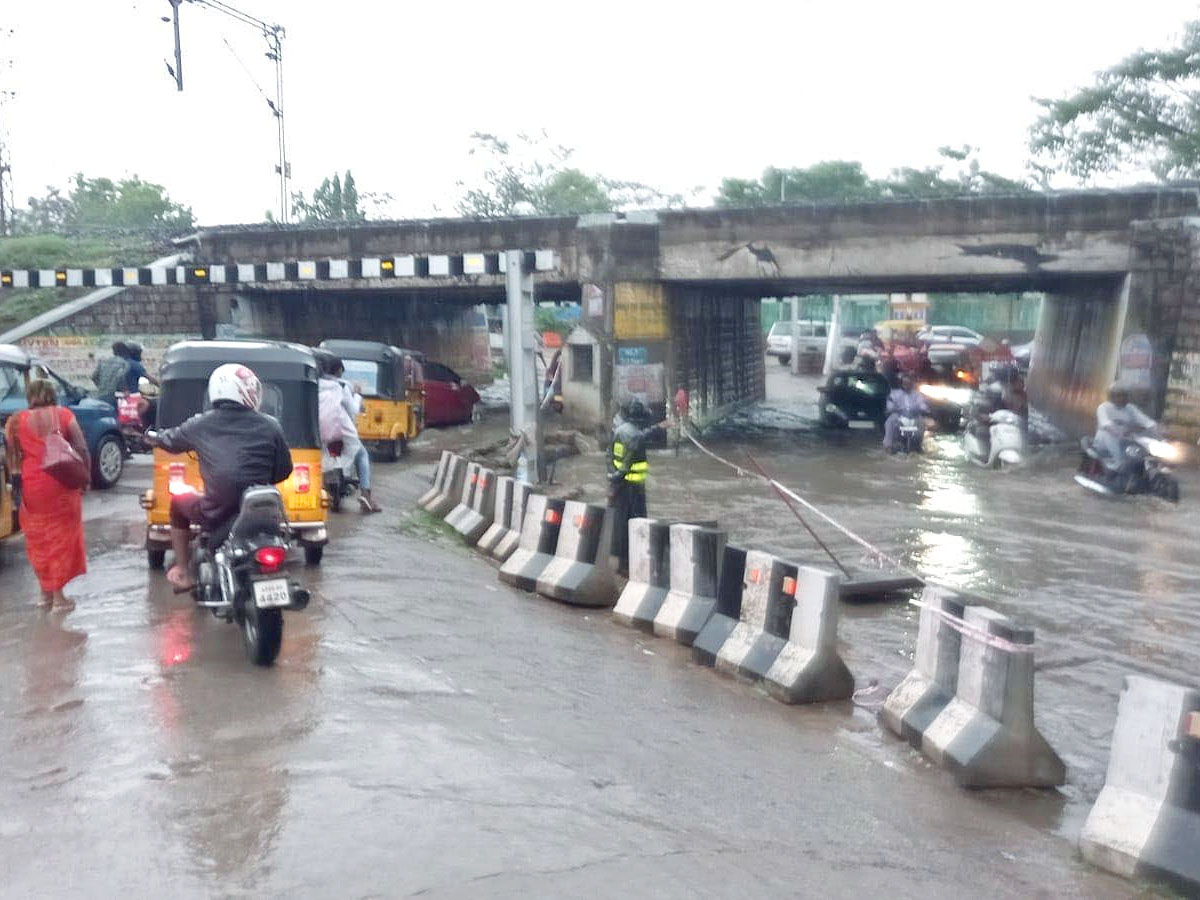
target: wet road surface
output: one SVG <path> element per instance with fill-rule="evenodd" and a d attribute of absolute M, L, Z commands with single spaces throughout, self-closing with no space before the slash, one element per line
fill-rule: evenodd
<path fill-rule="evenodd" d="M 304 571 L 314 595 L 308 612 L 288 615 L 280 664 L 267 671 L 246 664 L 236 630 L 193 608 L 145 567 L 136 494 L 148 482 L 149 466 L 136 464 L 115 491 L 86 497 L 90 572 L 71 586 L 79 608 L 64 619 L 29 605 L 37 590 L 18 539 L 0 545 L 0 871 L 9 896 L 213 895 L 388 896 L 642 895 L 712 897 L 883 892 L 891 896 L 1128 896 L 1134 889 L 1081 863 L 1070 842 L 1101 779 L 1120 672 L 1131 666 L 1195 674 L 1185 610 L 1198 572 L 1186 551 L 1196 523 L 1190 510 L 1103 504 L 1082 496 L 1058 462 L 1002 481 L 950 459 L 889 460 L 855 436 L 847 447 L 802 435 L 756 436 L 755 452 L 775 475 L 894 552 L 965 586 L 985 590 L 1038 628 L 1039 658 L 1060 663 L 1038 676 L 1038 722 L 1072 769 L 1064 792 L 964 792 L 878 729 L 869 701 L 796 709 L 690 663 L 685 649 L 615 625 L 606 613 L 573 609 L 508 589 L 490 566 L 413 509 L 442 446 L 482 443 L 502 428 L 493 423 L 422 437 L 407 461 L 375 470 L 382 516 L 339 516 L 322 569 Z M 779 501 L 691 453 L 667 453 L 655 455 L 650 505 L 663 516 L 716 512 L 741 543 L 816 560 Z M 899 680 L 915 639 L 915 610 L 891 605 L 850 610 L 841 628 L 846 657 L 861 684 Z M 564 462 L 558 478 L 586 484 L 603 465 L 597 455 Z"/>

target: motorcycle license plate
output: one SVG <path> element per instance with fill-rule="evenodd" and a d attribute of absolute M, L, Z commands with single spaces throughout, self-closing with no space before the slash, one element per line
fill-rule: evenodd
<path fill-rule="evenodd" d="M 254 582 L 254 593 L 255 603 L 258 608 L 270 608 L 287 606 L 290 602 L 290 594 L 287 579 L 273 579 Z"/>

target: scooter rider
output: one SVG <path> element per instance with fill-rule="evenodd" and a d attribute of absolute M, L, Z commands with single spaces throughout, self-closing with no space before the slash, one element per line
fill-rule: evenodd
<path fill-rule="evenodd" d="M 883 447 L 887 452 L 894 452 L 899 438 L 900 419 L 904 417 L 917 419 L 918 441 L 923 440 L 924 432 L 923 416 L 929 415 L 930 411 L 927 401 L 916 389 L 915 380 L 912 375 L 907 373 L 901 376 L 899 388 L 894 388 L 890 391 L 886 405 L 887 417 L 885 421 Z"/>
<path fill-rule="evenodd" d="M 609 503 L 613 508 L 614 523 L 612 551 L 619 559 L 619 571 L 625 575 L 628 571 L 628 523 L 630 519 L 647 516 L 645 482 L 649 473 L 649 463 L 646 456 L 646 444 L 654 432 L 666 426 L 666 420 L 647 427 L 648 413 L 640 400 L 633 398 L 623 404 L 614 419 L 614 431 L 608 452 Z"/>
<path fill-rule="evenodd" d="M 358 475 L 359 487 L 359 501 L 363 511 L 369 513 L 381 512 L 382 508 L 373 501 L 371 494 L 371 471 L 369 454 L 359 437 L 355 420 L 362 408 L 362 400 L 340 377 L 344 371 L 344 365 L 338 357 L 326 351 L 317 354 L 320 376 L 318 383 L 319 421 L 322 442 L 327 446 L 340 442 L 342 448 L 341 453 L 352 460 Z"/>
<path fill-rule="evenodd" d="M 190 525 L 196 524 L 210 533 L 237 515 L 244 491 L 251 486 L 277 484 L 292 474 L 292 456 L 279 421 L 259 411 L 263 387 L 254 372 L 244 365 L 229 362 L 216 368 L 208 379 L 208 399 L 212 408 L 185 421 L 179 426 L 150 436 L 153 443 L 172 453 L 196 452 L 206 492 L 177 494 L 170 499 L 171 541 L 175 562 L 166 577 L 180 591 L 193 587 L 189 570 Z"/>
<path fill-rule="evenodd" d="M 1110 468 L 1118 471 L 1124 468 L 1124 445 L 1133 434 L 1140 431 L 1155 431 L 1158 424 L 1131 402 L 1128 388 L 1115 382 L 1109 389 L 1107 400 L 1097 407 L 1097 429 L 1093 443 L 1096 449 Z"/>

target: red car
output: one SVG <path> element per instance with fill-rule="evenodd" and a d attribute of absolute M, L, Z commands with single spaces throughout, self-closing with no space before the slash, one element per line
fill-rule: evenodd
<path fill-rule="evenodd" d="M 424 419 L 426 426 L 454 425 L 472 421 L 474 405 L 480 400 L 480 396 L 473 386 L 463 382 L 462 377 L 445 365 L 425 360 L 423 364 L 425 402 Z"/>

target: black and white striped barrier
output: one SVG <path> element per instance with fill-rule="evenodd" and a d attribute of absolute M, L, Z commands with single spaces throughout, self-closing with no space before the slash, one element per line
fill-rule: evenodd
<path fill-rule="evenodd" d="M 923 734 L 956 694 L 961 642 L 961 633 L 950 624 L 963 618 L 964 604 L 958 595 L 939 587 L 928 586 L 923 590 L 913 668 L 888 697 L 879 715 L 887 728 L 917 749 L 921 748 Z"/>
<path fill-rule="evenodd" d="M 670 589 L 653 621 L 653 630 L 656 635 L 671 638 L 689 647 L 713 612 L 717 603 L 719 567 L 726 538 L 725 532 L 690 524 L 673 524 L 670 529 Z"/>
<path fill-rule="evenodd" d="M 716 608 L 692 643 L 692 661 L 707 666 L 714 666 L 719 651 L 736 626 L 740 618 L 747 551 L 737 546 L 725 544 L 719 574 Z"/>
<path fill-rule="evenodd" d="M 532 486 L 525 482 L 514 482 L 514 491 L 512 504 L 506 532 L 497 542 L 490 554 L 491 559 L 496 562 L 502 564 L 510 558 L 519 545 L 524 523 L 525 514 L 529 499 L 533 493 Z"/>
<path fill-rule="evenodd" d="M 840 579 L 835 573 L 809 566 L 799 566 L 796 578 L 795 604 L 790 613 L 787 641 L 765 676 L 767 691 L 777 699 L 790 704 L 824 702 L 850 698 L 854 691 L 854 678 L 837 650 Z"/>
<path fill-rule="evenodd" d="M 438 466 L 433 477 L 431 488 L 418 499 L 417 506 L 427 510 L 429 506 L 442 490 L 446 476 L 453 454 L 448 450 L 443 450 L 440 457 Z"/>
<path fill-rule="evenodd" d="M 507 532 L 513 504 L 515 479 L 511 476 L 498 476 L 493 491 L 493 507 L 491 513 L 490 524 L 475 544 L 477 550 L 486 555 L 490 556 L 496 545 Z"/>
<path fill-rule="evenodd" d="M 1034 721 L 1034 630 L 1016 627 L 1007 617 L 985 606 L 966 605 L 959 627 L 962 637 L 955 696 L 929 725 L 922 737 L 922 753 L 934 762 L 952 771 L 959 784 L 966 787 L 1051 787 L 1065 783 L 1065 764 L 1036 728 Z"/>
<path fill-rule="evenodd" d="M 613 612 L 618 622 L 651 632 L 654 620 L 670 588 L 670 541 L 671 527 L 668 522 L 650 518 L 635 518 L 628 521 L 629 579 L 618 600 Z"/>
<path fill-rule="evenodd" d="M 791 607 L 796 589 L 797 566 L 779 559 L 770 554 L 755 550 L 747 553 L 739 620 L 718 653 L 715 665 L 718 670 L 755 680 L 764 678 L 787 641 Z"/>
<path fill-rule="evenodd" d="M 538 578 L 553 559 L 559 536 L 565 502 L 561 499 L 551 498 L 541 494 L 531 493 L 528 498 L 518 547 L 500 568 L 499 577 L 501 581 L 530 592 L 535 590 Z"/>
<path fill-rule="evenodd" d="M 1085 823 L 1079 841 L 1083 857 L 1097 866 L 1126 877 L 1145 876 L 1163 879 L 1186 896 L 1200 896 L 1200 691 L 1140 676 L 1127 676 L 1119 702 L 1105 783 Z"/>
<path fill-rule="evenodd" d="M 352 259 L 319 259 L 231 264 L 193 263 L 188 265 L 97 268 L 9 269 L 0 271 L 0 288 L 85 288 L 181 285 L 259 284 L 277 282 L 321 282 L 351 280 L 402 280 L 452 278 L 506 274 L 507 254 L 498 252 L 416 255 L 400 254 Z M 557 258 L 553 250 L 524 251 L 522 262 L 524 271 L 542 272 L 555 270 Z"/>
<path fill-rule="evenodd" d="M 611 607 L 617 598 L 616 561 L 611 552 L 613 512 L 603 506 L 568 500 L 564 505 L 562 522 L 553 559 L 536 579 L 536 591 L 543 596 L 573 605 L 591 607 Z"/>
<path fill-rule="evenodd" d="M 468 462 L 459 501 L 444 518 L 447 524 L 456 530 L 464 517 L 471 513 L 482 466 L 475 462 Z"/>
<path fill-rule="evenodd" d="M 441 487 L 436 494 L 424 507 L 430 514 L 443 519 L 460 502 L 466 475 L 467 463 L 465 458 L 457 454 L 452 454 L 442 479 Z"/>
<path fill-rule="evenodd" d="M 480 466 L 477 472 L 475 488 L 470 509 L 455 521 L 454 528 L 469 546 L 474 546 L 493 522 L 495 499 L 496 476 L 493 470 Z"/>

